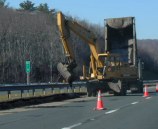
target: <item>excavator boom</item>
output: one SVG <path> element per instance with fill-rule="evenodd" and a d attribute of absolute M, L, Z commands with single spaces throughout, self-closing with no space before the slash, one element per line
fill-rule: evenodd
<path fill-rule="evenodd" d="M 95 41 L 96 43 L 96 38 L 94 34 L 89 30 L 85 28 L 79 24 L 77 22 L 66 19 L 62 13 L 60 12 L 58 12 L 57 15 L 57 22 L 59 30 L 60 30 L 62 42 L 64 47 L 65 53 L 69 55 L 70 57 L 74 58 L 74 55 L 69 46 L 69 42 L 68 39 L 70 36 L 70 31 L 72 31 L 82 39 L 86 42 L 84 43 L 88 43 L 89 46 L 92 54 L 95 59 L 97 63 L 98 67 L 103 67 L 103 63 L 99 58 L 98 53 L 97 51 Z"/>
<path fill-rule="evenodd" d="M 74 58 L 74 54 L 72 50 L 73 49 L 70 49 L 69 39 L 70 37 L 70 32 L 69 32 L 67 28 L 66 30 L 65 23 L 65 19 L 62 13 L 58 13 L 57 16 L 57 24 L 60 32 L 61 40 L 63 42 L 61 42 L 64 48 L 65 54 L 67 58 L 68 56 L 69 60 L 74 60 L 75 56 Z"/>

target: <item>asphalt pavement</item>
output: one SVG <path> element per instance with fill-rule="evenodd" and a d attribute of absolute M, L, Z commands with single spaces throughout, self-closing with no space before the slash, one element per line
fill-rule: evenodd
<path fill-rule="evenodd" d="M 61 102 L 56 102 L 37 105 L 20 108 L 13 109 L 9 110 L 0 111 L 0 129 L 157 129 L 158 127 L 157 123 L 158 119 L 158 93 L 150 93 L 150 97 L 143 97 L 142 98 L 143 94 L 129 94 L 126 96 L 119 96 L 103 95 L 102 98 L 104 105 L 105 110 L 98 111 L 93 109 L 96 107 L 97 97 L 86 97 L 68 100 Z"/>

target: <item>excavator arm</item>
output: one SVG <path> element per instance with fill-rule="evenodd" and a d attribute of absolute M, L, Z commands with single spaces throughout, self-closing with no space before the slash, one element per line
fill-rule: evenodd
<path fill-rule="evenodd" d="M 73 70 L 77 65 L 76 63 L 74 54 L 71 48 L 69 43 L 70 33 L 65 27 L 65 25 L 64 16 L 60 13 L 58 13 L 57 16 L 57 23 L 60 34 L 61 42 L 63 46 L 65 55 L 66 57 L 66 59 L 64 63 L 61 63 L 61 62 L 57 64 L 57 68 L 61 76 L 63 76 L 64 79 L 71 84 L 72 84 L 72 83 L 74 80 Z"/>
<path fill-rule="evenodd" d="M 67 20 L 64 15 L 60 12 L 58 12 L 57 15 L 57 19 L 58 27 L 60 31 L 62 37 L 62 41 L 65 51 L 65 53 L 69 53 L 69 55 L 74 57 L 73 52 L 72 54 L 71 50 L 69 46 L 69 43 L 67 39 L 68 38 L 70 37 L 70 31 L 74 32 L 77 35 L 82 39 L 89 45 L 91 52 L 93 56 L 97 62 L 98 63 L 98 67 L 103 67 L 103 62 L 100 60 L 99 59 L 98 52 L 97 51 L 95 41 L 96 43 L 96 38 L 94 34 L 89 30 L 85 28 L 76 22 L 75 21 Z"/>
<path fill-rule="evenodd" d="M 60 32 L 62 44 L 64 48 L 66 57 L 68 57 L 69 61 L 70 62 L 75 60 L 74 54 L 71 48 L 69 41 L 70 35 L 70 31 L 74 32 L 75 34 L 81 38 L 84 42 L 88 44 L 91 52 L 91 58 L 90 56 L 91 61 L 90 63 L 92 71 L 91 76 L 93 78 L 97 78 L 98 72 L 100 72 L 96 70 L 99 68 L 103 68 L 104 66 L 103 61 L 98 57 L 100 57 L 100 53 L 99 55 L 96 48 L 96 38 L 94 34 L 91 31 L 77 23 L 77 22 L 70 20 L 66 19 L 66 17 L 60 12 L 58 12 L 57 15 L 57 24 Z M 103 56 L 107 56 L 107 52 L 106 54 L 105 52 Z"/>

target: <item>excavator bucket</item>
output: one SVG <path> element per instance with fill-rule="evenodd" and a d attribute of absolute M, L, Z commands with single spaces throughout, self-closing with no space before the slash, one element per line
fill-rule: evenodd
<path fill-rule="evenodd" d="M 58 63 L 57 65 L 57 69 L 58 71 L 65 80 L 70 83 L 71 81 L 72 83 L 72 74 L 68 71 L 67 66 L 62 64 L 63 63 Z"/>
<path fill-rule="evenodd" d="M 120 93 L 121 85 L 118 81 L 117 83 L 115 82 L 108 82 L 108 84 L 111 90 L 113 90 L 115 92 Z"/>

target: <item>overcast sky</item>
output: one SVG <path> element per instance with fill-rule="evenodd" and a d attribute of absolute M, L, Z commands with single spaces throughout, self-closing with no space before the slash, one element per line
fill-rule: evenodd
<path fill-rule="evenodd" d="M 54 8 L 63 12 L 63 13 L 71 15 L 75 17 L 79 17 L 81 19 L 85 19 L 91 23 L 100 24 L 102 27 L 104 24 L 104 19 L 108 18 L 121 17 L 133 16 L 136 18 L 136 22 L 137 38 L 140 39 L 158 39 L 158 13 L 157 15 L 158 9 L 158 0 L 32 0 L 33 4 L 34 2 L 36 7 L 37 6 L 41 3 L 46 3 L 48 4 L 50 8 Z M 19 3 L 23 2 L 25 0 L 6 0 L 9 4 L 9 6 L 15 8 L 19 8 Z"/>

